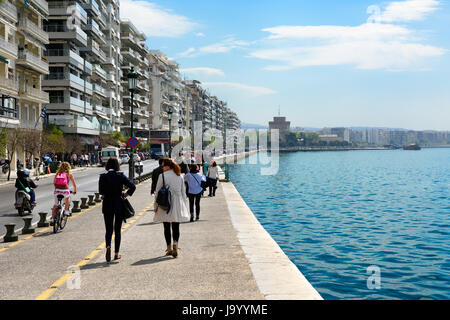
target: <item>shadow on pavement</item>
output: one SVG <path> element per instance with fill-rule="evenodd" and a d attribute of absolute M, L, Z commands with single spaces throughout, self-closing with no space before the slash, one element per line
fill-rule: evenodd
<path fill-rule="evenodd" d="M 134 263 L 131 265 L 134 266 L 147 265 L 152 264 L 169 260 L 173 260 L 174 258 L 170 256 L 161 256 L 154 258 L 141 260 Z"/>
<path fill-rule="evenodd" d="M 109 263 L 105 261 L 106 262 L 102 262 L 90 264 L 85 265 L 80 268 L 80 270 L 87 270 L 94 269 L 107 268 L 111 266 L 119 263 L 118 261 L 113 261 L 109 262 Z"/>

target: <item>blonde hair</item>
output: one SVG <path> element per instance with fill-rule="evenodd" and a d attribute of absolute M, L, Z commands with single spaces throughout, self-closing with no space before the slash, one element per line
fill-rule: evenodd
<path fill-rule="evenodd" d="M 59 166 L 57 170 L 57 174 L 60 173 L 66 173 L 69 177 L 70 175 L 71 165 L 67 162 L 62 162 Z"/>

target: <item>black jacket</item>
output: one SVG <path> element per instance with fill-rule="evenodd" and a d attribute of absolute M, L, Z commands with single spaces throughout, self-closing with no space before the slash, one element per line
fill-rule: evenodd
<path fill-rule="evenodd" d="M 28 177 L 24 176 L 22 172 L 20 170 L 18 173 L 18 177 L 15 182 L 15 187 L 19 190 L 25 190 L 23 189 L 27 187 L 30 188 L 37 188 L 37 186 L 34 182 L 33 180 Z M 20 181 L 22 184 L 22 185 L 18 182 Z M 23 188 L 22 186 L 23 184 Z"/>
<path fill-rule="evenodd" d="M 102 207 L 102 213 L 114 213 L 118 211 L 122 212 L 122 201 L 121 197 L 123 192 L 123 188 L 124 186 L 128 187 L 128 191 L 126 193 L 130 196 L 132 196 L 136 189 L 135 184 L 127 177 L 121 172 L 111 171 L 100 175 L 99 184 L 99 193 L 104 196 Z"/>
<path fill-rule="evenodd" d="M 153 170 L 152 174 L 152 178 L 151 193 L 152 194 L 155 192 L 157 183 L 159 176 L 163 171 L 163 169 L 160 165 L 159 167 L 154 170 Z"/>

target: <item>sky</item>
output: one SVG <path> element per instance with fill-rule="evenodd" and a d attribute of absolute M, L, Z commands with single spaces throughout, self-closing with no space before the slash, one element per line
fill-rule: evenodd
<path fill-rule="evenodd" d="M 237 113 L 242 122 L 265 125 L 279 113 L 291 122 L 291 126 L 308 127 L 345 127 L 358 126 L 403 128 L 415 130 L 450 130 L 450 0 L 406 0 L 400 1 L 332 0 L 270 0 L 225 1 L 211 0 L 120 0 L 121 17 L 129 19 L 147 35 L 147 45 L 152 49 L 159 49 L 179 64 L 183 78 L 199 80 L 210 93 L 227 102 L 229 107 Z"/>

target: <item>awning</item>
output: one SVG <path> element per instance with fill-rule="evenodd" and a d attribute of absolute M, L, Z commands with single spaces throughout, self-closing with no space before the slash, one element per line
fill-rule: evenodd
<path fill-rule="evenodd" d="M 95 139 L 94 137 L 90 137 L 80 136 L 81 144 L 88 145 L 94 145 Z"/>
<path fill-rule="evenodd" d="M 107 121 L 111 120 L 106 116 L 102 114 L 96 112 L 97 116 L 105 120 L 109 120 Z"/>
<path fill-rule="evenodd" d="M 7 64 L 9 63 L 7 59 L 0 56 L 0 62 L 3 62 Z"/>

